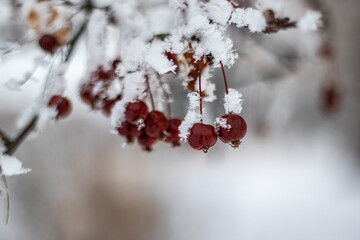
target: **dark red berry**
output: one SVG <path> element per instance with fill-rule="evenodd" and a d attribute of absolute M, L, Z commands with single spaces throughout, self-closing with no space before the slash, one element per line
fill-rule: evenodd
<path fill-rule="evenodd" d="M 47 52 L 51 53 L 55 53 L 54 52 L 59 45 L 55 37 L 51 35 L 43 35 L 39 40 L 39 44 L 41 48 Z"/>
<path fill-rule="evenodd" d="M 190 130 L 190 135 L 189 133 L 188 139 L 189 145 L 193 148 L 197 150 L 202 150 L 206 153 L 210 147 L 211 147 L 215 144 L 217 140 L 217 136 L 215 132 L 215 128 L 213 126 L 201 123 L 195 123 Z"/>
<path fill-rule="evenodd" d="M 172 119 L 168 120 L 168 128 L 165 133 L 166 135 L 165 142 L 172 143 L 174 147 L 180 145 L 179 129 L 179 125 L 180 127 L 182 121 L 179 119 Z"/>
<path fill-rule="evenodd" d="M 145 121 L 145 129 L 144 129 L 147 135 L 151 137 L 159 137 L 160 135 L 163 131 L 167 130 L 168 126 L 168 121 L 164 114 L 158 111 L 151 111 L 148 115 Z"/>
<path fill-rule="evenodd" d="M 108 117 L 109 115 L 110 117 L 111 111 L 112 109 L 115 104 L 118 100 L 119 99 L 114 99 L 110 100 L 105 100 L 103 101 L 103 105 L 101 109 L 103 114 Z"/>
<path fill-rule="evenodd" d="M 113 75 L 113 71 L 111 70 L 105 71 L 104 69 L 100 68 L 97 72 L 98 79 L 103 81 L 110 80 L 112 79 Z"/>
<path fill-rule="evenodd" d="M 155 144 L 158 139 L 157 137 L 152 137 L 148 136 L 144 131 L 138 138 L 138 142 L 140 146 L 142 146 L 145 151 L 150 151 L 152 150 L 152 146 Z"/>
<path fill-rule="evenodd" d="M 331 83 L 323 88 L 322 90 L 321 97 L 322 110 L 326 113 L 330 114 L 335 112 L 338 110 L 339 110 L 341 98 L 341 94 L 339 90 L 337 85 L 335 83 Z"/>
<path fill-rule="evenodd" d="M 125 121 L 126 122 L 123 122 L 121 126 L 117 128 L 118 134 L 124 136 L 127 138 L 127 142 L 130 143 L 132 143 L 134 138 L 139 137 L 141 134 L 143 130 L 139 130 L 137 126 L 131 124 Z"/>
<path fill-rule="evenodd" d="M 48 103 L 48 107 L 54 108 L 57 110 L 57 114 L 56 119 L 65 118 L 71 114 L 72 108 L 70 101 L 66 98 L 58 95 L 53 95 L 55 96 L 52 96 Z"/>
<path fill-rule="evenodd" d="M 241 144 L 241 140 L 245 135 L 247 131 L 247 126 L 245 121 L 241 116 L 234 114 L 226 114 L 221 117 L 221 119 L 225 122 L 226 126 L 227 127 L 221 126 L 218 122 L 216 125 L 217 130 L 219 139 L 223 142 L 226 143 L 230 143 L 232 147 L 237 147 Z"/>
<path fill-rule="evenodd" d="M 142 119 L 144 121 L 146 118 L 148 114 L 148 108 L 145 102 L 144 102 L 140 100 L 136 100 L 135 102 L 131 102 L 126 105 L 125 113 L 125 117 L 128 122 L 134 125 L 136 125 L 140 122 L 137 122 Z"/>
<path fill-rule="evenodd" d="M 91 88 L 86 84 L 85 84 L 81 86 L 80 91 L 80 96 L 84 103 L 85 102 L 87 104 L 92 105 L 94 100 L 94 99 L 91 92 Z"/>

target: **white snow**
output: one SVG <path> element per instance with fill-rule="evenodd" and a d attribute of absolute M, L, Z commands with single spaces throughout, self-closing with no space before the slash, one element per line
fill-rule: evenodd
<path fill-rule="evenodd" d="M 228 94 L 225 94 L 224 101 L 224 106 L 226 113 L 232 112 L 237 114 L 241 113 L 242 109 L 242 101 L 243 103 L 242 95 L 240 92 L 234 89 L 229 88 L 228 90 Z"/>
<path fill-rule="evenodd" d="M 250 32 L 261 32 L 265 29 L 266 25 L 266 21 L 264 17 L 260 11 L 252 8 L 248 8 L 244 9 L 238 8 L 233 13 L 231 17 L 230 22 L 236 24 L 236 26 L 240 28 L 247 27 L 249 28 Z"/>
<path fill-rule="evenodd" d="M 23 168 L 22 166 L 22 162 L 21 162 L 15 157 L 7 155 L 0 155 L 0 160 L 1 174 L 6 176 L 10 176 L 14 175 L 25 174 L 32 170 L 31 169 Z"/>
<path fill-rule="evenodd" d="M 316 11 L 308 10 L 310 11 L 306 11 L 305 15 L 297 22 L 297 27 L 302 30 L 305 31 L 315 31 L 319 29 L 322 25 L 323 24 L 321 18 L 322 16 L 320 12 Z"/>
<path fill-rule="evenodd" d="M 186 142 L 189 134 L 190 132 L 190 128 L 196 123 L 201 121 L 201 116 L 199 112 L 199 108 L 200 104 L 199 99 L 200 101 L 200 96 L 198 92 L 193 92 L 188 94 L 189 104 L 188 111 L 184 119 L 179 127 L 179 136 L 181 140 Z"/>
<path fill-rule="evenodd" d="M 230 2 L 229 1 L 219 0 L 211 0 L 208 2 L 203 4 L 203 8 L 204 8 L 206 12 L 208 17 L 215 22 L 220 24 L 225 25 L 227 24 L 233 10 L 233 8 Z"/>
<path fill-rule="evenodd" d="M 227 124 L 227 119 L 219 117 L 215 119 L 215 123 L 216 129 L 217 131 L 219 127 L 221 127 L 225 129 L 230 129 L 231 127 L 231 126 Z"/>

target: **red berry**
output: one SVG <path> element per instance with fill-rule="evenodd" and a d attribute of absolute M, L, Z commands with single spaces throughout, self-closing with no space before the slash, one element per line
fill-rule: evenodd
<path fill-rule="evenodd" d="M 96 73 L 97 73 L 97 75 L 98 79 L 103 81 L 110 80 L 111 80 L 113 76 L 113 72 L 112 70 L 106 71 L 101 67 L 99 67 L 99 68 Z"/>
<path fill-rule="evenodd" d="M 321 98 L 322 109 L 324 112 L 330 114 L 335 112 L 338 110 L 339 110 L 341 99 L 341 94 L 339 90 L 337 85 L 335 83 L 331 83 L 323 88 L 322 91 L 321 95 L 322 99 Z"/>
<path fill-rule="evenodd" d="M 172 143 L 174 147 L 180 145 L 179 140 L 180 142 L 179 131 L 179 127 L 182 121 L 179 119 L 172 119 L 168 120 L 168 129 L 167 129 L 165 134 L 166 134 L 165 142 Z"/>
<path fill-rule="evenodd" d="M 215 144 L 217 140 L 217 136 L 215 132 L 215 128 L 213 126 L 201 123 L 195 123 L 190 130 L 190 135 L 189 133 L 188 139 L 189 145 L 193 148 L 197 150 L 202 150 L 206 153 L 210 147 L 211 147 Z"/>
<path fill-rule="evenodd" d="M 83 84 L 80 89 L 80 96 L 81 98 L 86 104 L 93 105 L 94 99 L 94 97 L 92 95 L 91 87 L 89 85 L 85 84 Z"/>
<path fill-rule="evenodd" d="M 72 109 L 72 107 L 70 102 L 67 98 L 57 95 L 53 95 L 55 96 L 52 96 L 48 103 L 48 107 L 54 108 L 57 110 L 57 114 L 56 119 L 65 118 L 71 113 Z"/>
<path fill-rule="evenodd" d="M 111 111 L 112 109 L 115 104 L 118 100 L 119 99 L 114 99 L 110 100 L 105 100 L 103 101 L 103 105 L 101 109 L 103 114 L 108 117 L 109 115 L 110 117 Z"/>
<path fill-rule="evenodd" d="M 125 121 L 126 122 L 123 122 L 121 126 L 117 128 L 117 130 L 120 136 L 121 135 L 127 137 L 127 141 L 128 143 L 132 143 L 134 137 L 138 137 L 141 135 L 142 131 L 143 130 L 139 130 L 138 127 L 131 124 Z"/>
<path fill-rule="evenodd" d="M 138 143 L 142 146 L 145 151 L 150 151 L 152 150 L 152 146 L 155 144 L 158 139 L 157 137 L 152 137 L 148 136 L 144 131 L 138 138 Z"/>
<path fill-rule="evenodd" d="M 139 120 L 145 120 L 148 114 L 148 108 L 145 102 L 144 102 L 140 100 L 136 100 L 135 102 L 131 102 L 126 105 L 125 113 L 125 117 L 126 119 L 130 124 L 137 125 Z"/>
<path fill-rule="evenodd" d="M 218 134 L 219 139 L 223 142 L 226 143 L 230 143 L 232 147 L 237 147 L 241 144 L 241 140 L 245 135 L 247 131 L 247 126 L 245 121 L 241 116 L 233 114 L 226 114 L 221 117 L 221 119 L 225 120 L 227 127 L 221 126 L 221 125 L 217 123 L 216 126 Z"/>
<path fill-rule="evenodd" d="M 51 53 L 55 53 L 54 52 L 59 45 L 55 37 L 51 35 L 43 35 L 39 40 L 39 44 L 41 48 L 47 52 Z"/>
<path fill-rule="evenodd" d="M 145 121 L 145 131 L 148 136 L 153 137 L 159 137 L 162 132 L 168 129 L 168 121 L 164 114 L 158 111 L 151 111 L 148 115 Z"/>

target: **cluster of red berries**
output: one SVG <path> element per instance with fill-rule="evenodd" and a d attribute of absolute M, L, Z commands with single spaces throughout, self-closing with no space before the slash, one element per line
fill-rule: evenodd
<path fill-rule="evenodd" d="M 53 108 L 56 110 L 57 114 L 55 118 L 58 120 L 59 119 L 65 118 L 69 116 L 72 110 L 72 106 L 70 101 L 66 98 L 62 96 L 58 95 L 55 95 L 51 97 L 48 103 L 48 107 Z"/>
<path fill-rule="evenodd" d="M 224 115 L 219 119 L 223 119 L 226 123 L 226 127 L 223 126 L 217 123 L 215 129 L 212 125 L 201 123 L 197 123 L 192 126 L 188 139 L 189 145 L 193 148 L 197 150 L 201 150 L 206 153 L 210 147 L 214 146 L 217 141 L 218 136 L 221 141 L 225 143 L 229 143 L 232 147 L 237 148 L 241 144 L 241 140 L 245 135 L 247 130 L 247 126 L 245 120 L 241 116 L 234 114 L 228 114 Z"/>
<path fill-rule="evenodd" d="M 201 123 L 195 123 L 190 130 L 188 138 L 189 145 L 193 148 L 197 150 L 201 150 L 206 153 L 210 147 L 214 146 L 217 140 L 217 136 L 223 143 L 230 143 L 231 147 L 237 148 L 241 144 L 241 140 L 245 135 L 247 131 L 247 126 L 245 120 L 241 116 L 234 114 L 230 113 L 222 116 L 216 123 L 216 128 L 211 125 L 203 123 L 201 118 Z M 202 106 L 201 85 L 201 70 L 203 59 L 202 57 L 200 61 L 199 80 L 200 106 L 200 113 L 202 118 Z M 228 93 L 226 78 L 223 66 L 221 62 L 220 63 L 222 68 L 227 95 Z"/>
<path fill-rule="evenodd" d="M 125 120 L 120 127 L 117 128 L 118 133 L 123 136 L 127 138 L 127 142 L 132 143 L 136 137 L 139 144 L 143 149 L 147 151 L 151 151 L 153 145 L 159 140 L 166 141 L 164 142 L 171 143 L 174 147 L 180 145 L 179 129 L 178 129 L 181 123 L 181 119 L 167 119 L 165 115 L 162 112 L 154 110 L 149 112 L 148 105 L 147 107 L 146 103 L 140 100 L 136 100 L 127 104 L 125 110 Z"/>
<path fill-rule="evenodd" d="M 121 81 L 115 73 L 117 66 L 121 62 L 118 60 L 114 60 L 112 63 L 111 68 L 107 70 L 103 66 L 99 66 L 96 71 L 91 74 L 90 79 L 81 85 L 80 90 L 80 96 L 83 101 L 87 104 L 94 110 L 101 110 L 105 116 L 109 116 L 112 108 L 117 101 L 121 99 L 121 94 L 117 92 L 116 96 L 109 95 L 109 91 L 113 85 L 114 81 Z"/>

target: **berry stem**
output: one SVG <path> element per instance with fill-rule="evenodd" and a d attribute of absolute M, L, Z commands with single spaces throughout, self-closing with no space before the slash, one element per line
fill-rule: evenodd
<path fill-rule="evenodd" d="M 144 77 L 146 78 L 147 89 L 148 89 L 150 99 L 152 107 L 152 110 L 155 110 L 155 106 L 153 96 L 151 90 L 149 81 L 148 76 Z"/>
<path fill-rule="evenodd" d="M 205 56 L 202 56 L 200 60 L 199 75 L 199 87 L 200 103 L 200 111 L 201 119 L 201 123 L 203 123 L 203 118 L 202 103 L 202 97 L 201 82 L 202 65 L 203 59 L 203 57 Z"/>
<path fill-rule="evenodd" d="M 223 75 L 224 81 L 225 86 L 226 94 L 228 94 L 228 88 L 227 81 L 224 69 L 222 62 L 221 60 L 220 63 Z"/>

